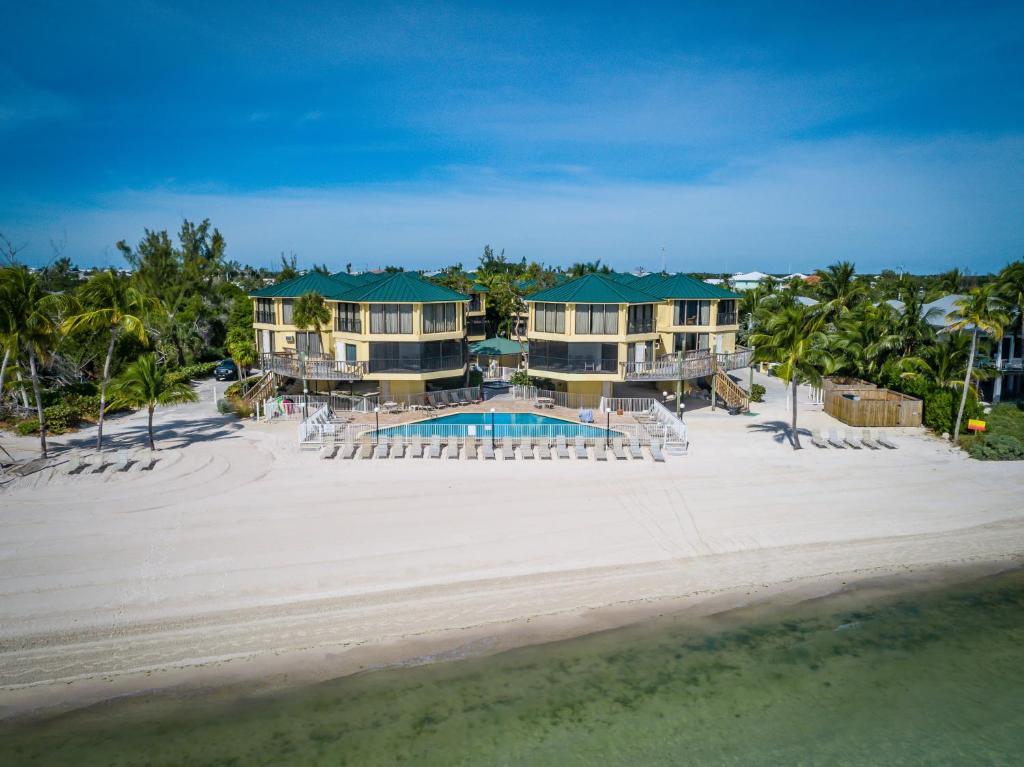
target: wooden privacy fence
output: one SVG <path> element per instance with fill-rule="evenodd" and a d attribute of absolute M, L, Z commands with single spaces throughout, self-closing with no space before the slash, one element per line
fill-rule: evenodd
<path fill-rule="evenodd" d="M 826 378 L 824 390 L 824 412 L 852 427 L 909 427 L 921 425 L 923 413 L 922 400 L 898 392 L 878 387 L 870 383 L 853 379 L 842 379 L 835 381 Z"/>

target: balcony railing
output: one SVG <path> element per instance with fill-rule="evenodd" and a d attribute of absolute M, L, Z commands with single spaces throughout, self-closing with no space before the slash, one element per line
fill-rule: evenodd
<path fill-rule="evenodd" d="M 627 325 L 627 335 L 639 334 L 650 333 L 654 332 L 654 321 L 652 320 L 636 322 L 629 322 Z"/>
<path fill-rule="evenodd" d="M 371 359 L 367 364 L 369 373 L 394 372 L 411 372 L 415 373 L 462 369 L 465 364 L 465 358 L 461 355 L 445 355 L 445 356 L 421 358 L 385 358 Z"/>
<path fill-rule="evenodd" d="M 357 318 L 337 317 L 335 324 L 335 330 L 341 332 L 349 332 L 358 334 L 362 334 L 362 326 L 361 319 Z"/>
<path fill-rule="evenodd" d="M 467 335 L 471 336 L 486 335 L 486 324 L 483 317 L 466 317 L 466 327 Z"/>
<path fill-rule="evenodd" d="M 529 361 L 529 368 L 542 371 L 576 373 L 595 373 L 614 374 L 617 369 L 617 361 L 577 357 L 562 358 L 558 357 L 540 357 L 531 355 Z"/>
<path fill-rule="evenodd" d="M 257 311 L 255 314 L 255 322 L 265 324 L 275 324 L 275 318 L 273 310 L 269 311 Z"/>
<path fill-rule="evenodd" d="M 737 312 L 718 312 L 716 320 L 717 325 L 733 325 L 737 324 Z"/>
<path fill-rule="evenodd" d="M 337 360 L 329 357 L 301 357 L 295 354 L 277 353 L 261 354 L 260 362 L 262 369 L 270 371 L 276 374 L 298 379 L 317 380 L 334 380 L 353 381 L 362 379 L 366 372 L 366 363 L 362 361 Z"/>
<path fill-rule="evenodd" d="M 713 375 L 716 368 L 725 371 L 748 367 L 752 358 L 752 350 L 740 347 L 734 352 L 715 354 L 706 350 L 701 350 L 662 356 L 655 360 L 642 362 L 626 362 L 620 364 L 621 374 L 626 380 L 685 380 Z"/>

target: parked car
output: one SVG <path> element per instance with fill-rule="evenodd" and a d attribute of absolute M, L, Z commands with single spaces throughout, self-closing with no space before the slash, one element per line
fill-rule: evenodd
<path fill-rule="evenodd" d="M 214 370 L 214 375 L 217 381 L 230 380 L 237 380 L 238 376 L 238 369 L 236 363 L 231 359 L 225 359 L 218 364 Z"/>

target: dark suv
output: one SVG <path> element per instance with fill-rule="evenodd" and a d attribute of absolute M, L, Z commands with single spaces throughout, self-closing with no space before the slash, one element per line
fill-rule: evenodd
<path fill-rule="evenodd" d="M 230 359 L 225 359 L 220 362 L 213 371 L 216 380 L 221 381 L 229 379 L 238 379 L 238 369 L 234 361 Z"/>

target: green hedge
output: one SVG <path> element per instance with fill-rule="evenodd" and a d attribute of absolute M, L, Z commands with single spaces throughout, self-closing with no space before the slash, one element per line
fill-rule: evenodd
<path fill-rule="evenodd" d="M 194 379 L 208 377 L 218 365 L 219 361 L 199 363 L 184 366 L 176 369 L 167 374 L 168 380 L 172 382 L 183 382 Z"/>
<path fill-rule="evenodd" d="M 894 376 L 882 384 L 887 387 L 921 399 L 923 403 L 923 424 L 938 434 L 953 432 L 961 396 L 960 392 L 934 386 L 931 382 L 921 379 L 904 379 Z M 966 426 L 968 419 L 982 417 L 983 410 L 974 394 L 969 393 L 961 426 L 961 433 L 966 433 Z"/>
<path fill-rule="evenodd" d="M 994 434 L 979 439 L 972 444 L 969 450 L 971 457 L 980 460 L 1024 460 L 1024 442 L 1013 436 Z"/>

